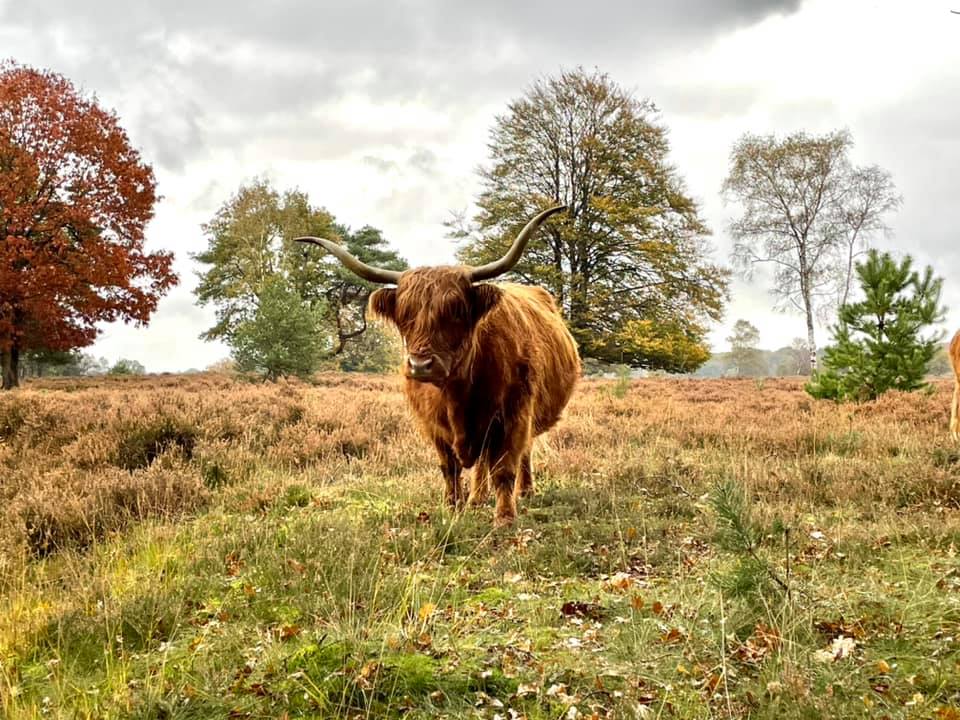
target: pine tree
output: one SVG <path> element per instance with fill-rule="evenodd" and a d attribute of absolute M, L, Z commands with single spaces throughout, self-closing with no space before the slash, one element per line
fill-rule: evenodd
<path fill-rule="evenodd" d="M 273 275 L 264 282 L 258 306 L 250 320 L 242 322 L 232 336 L 233 355 L 239 370 L 257 372 L 272 381 L 290 374 L 306 378 L 316 370 L 321 359 L 324 336 L 321 327 L 323 310 L 306 303 L 281 275 Z"/>
<path fill-rule="evenodd" d="M 914 270 L 912 258 L 907 256 L 897 263 L 889 254 L 871 250 L 865 261 L 855 266 L 863 295 L 862 301 L 841 305 L 838 324 L 833 328 L 834 344 L 825 350 L 823 370 L 816 373 L 806 388 L 813 397 L 861 401 L 874 399 L 889 389 L 912 391 L 924 386 L 924 377 L 942 339 L 942 333 L 924 334 L 925 330 L 942 319 L 945 310 L 939 304 L 943 279 L 935 278 L 929 266 L 920 274 Z"/>

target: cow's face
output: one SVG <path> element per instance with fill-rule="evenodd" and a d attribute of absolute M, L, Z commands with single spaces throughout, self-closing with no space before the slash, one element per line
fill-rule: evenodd
<path fill-rule="evenodd" d="M 402 274 L 395 288 L 379 289 L 371 295 L 369 306 L 373 313 L 394 323 L 401 333 L 404 343 L 404 375 L 411 380 L 443 385 L 457 367 L 470 347 L 477 322 L 499 301 L 500 291 L 494 284 L 472 284 L 465 267 L 431 267 L 413 269 Z"/>

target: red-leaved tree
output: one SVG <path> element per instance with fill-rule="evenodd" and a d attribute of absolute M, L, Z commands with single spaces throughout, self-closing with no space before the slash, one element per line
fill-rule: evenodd
<path fill-rule="evenodd" d="M 0 303 L 0 361 L 3 390 L 17 386 L 19 354 L 32 349 L 62 350 L 86 346 L 96 339 L 98 322 L 120 320 L 145 324 L 163 294 L 177 283 L 170 253 L 144 251 L 144 228 L 152 216 L 156 198 L 154 173 L 130 143 L 115 115 L 82 96 L 67 79 L 53 72 L 28 68 L 9 61 L 0 63 Z"/>

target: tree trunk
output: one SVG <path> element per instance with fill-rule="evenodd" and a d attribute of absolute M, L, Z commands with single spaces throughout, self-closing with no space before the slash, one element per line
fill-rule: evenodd
<path fill-rule="evenodd" d="M 8 350 L 0 351 L 0 371 L 2 371 L 2 390 L 10 390 L 19 386 L 19 349 L 15 344 Z"/>
<path fill-rule="evenodd" d="M 805 303 L 808 343 L 810 355 L 810 371 L 812 375 L 817 369 L 817 349 L 814 336 L 814 324 L 813 309 L 809 299 L 805 298 Z"/>

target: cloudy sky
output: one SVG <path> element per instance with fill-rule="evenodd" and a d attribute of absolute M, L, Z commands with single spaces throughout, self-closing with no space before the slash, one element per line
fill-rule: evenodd
<path fill-rule="evenodd" d="M 91 351 L 108 359 L 136 358 L 152 372 L 201 368 L 227 355 L 226 347 L 196 337 L 212 323 L 212 311 L 193 306 L 196 268 L 187 255 L 206 246 L 200 226 L 244 182 L 263 174 L 281 188 L 299 188 L 349 226 L 374 225 L 415 265 L 451 261 L 455 250 L 441 225 L 452 211 L 469 210 L 478 189 L 476 167 L 486 161 L 486 140 L 495 115 L 539 77 L 580 65 L 605 71 L 622 86 L 656 102 L 670 131 L 673 159 L 713 231 L 716 259 L 727 263 L 731 244 L 724 231 L 731 214 L 718 197 L 731 145 L 744 132 L 826 131 L 847 126 L 855 137 L 854 161 L 889 169 L 905 201 L 892 223 L 893 235 L 876 240 L 877 247 L 909 252 L 945 277 L 949 327 L 960 327 L 960 14 L 960 0 L 659 0 L 527 1 L 364 0 L 262 1 L 249 10 L 226 0 L 143 2 L 139 0 L 48 0 L 42 3 L 0 0 L 0 57 L 61 72 L 114 110 L 156 172 L 162 198 L 148 232 L 150 247 L 174 250 L 182 285 L 163 300 L 149 328 L 109 325 Z M 803 334 L 803 318 L 771 312 L 765 276 L 761 273 L 750 283 L 735 281 L 725 320 L 709 336 L 718 350 L 736 318 L 749 318 L 760 328 L 763 347 L 776 348 Z"/>

